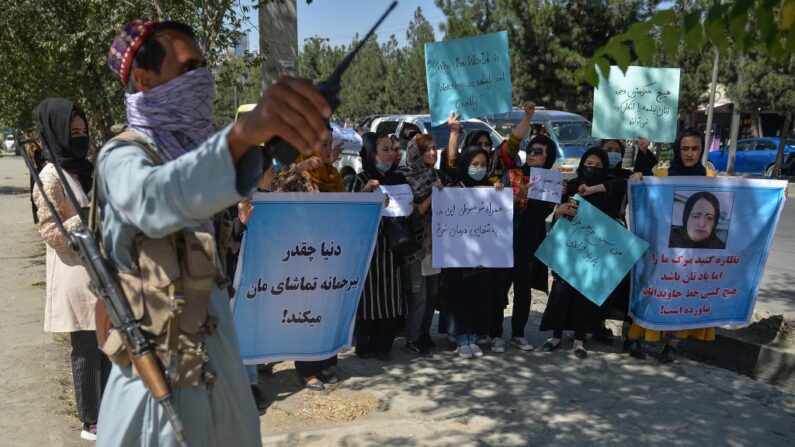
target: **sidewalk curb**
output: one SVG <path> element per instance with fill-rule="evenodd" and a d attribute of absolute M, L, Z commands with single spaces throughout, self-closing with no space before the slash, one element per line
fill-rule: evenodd
<path fill-rule="evenodd" d="M 689 358 L 742 374 L 765 383 L 778 386 L 790 392 L 795 392 L 795 354 L 786 350 L 763 344 L 752 342 L 733 335 L 733 330 L 717 329 L 715 342 L 707 342 L 688 339 L 684 354 Z"/>

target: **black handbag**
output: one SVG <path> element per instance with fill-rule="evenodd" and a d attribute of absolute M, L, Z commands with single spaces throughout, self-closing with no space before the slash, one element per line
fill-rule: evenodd
<path fill-rule="evenodd" d="M 400 257 L 405 257 L 413 254 L 421 250 L 422 246 L 419 244 L 414 236 L 407 227 L 405 219 L 401 218 L 384 218 L 384 232 L 387 242 L 388 248 L 396 255 Z"/>

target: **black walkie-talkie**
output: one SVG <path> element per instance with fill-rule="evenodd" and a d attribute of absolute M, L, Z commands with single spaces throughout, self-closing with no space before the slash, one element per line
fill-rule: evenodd
<path fill-rule="evenodd" d="M 341 76 L 350 65 L 355 56 L 380 25 L 396 6 L 398 2 L 395 0 L 390 5 L 386 11 L 364 37 L 336 68 L 332 74 L 325 80 L 316 85 L 316 87 L 326 100 L 331 108 L 332 112 L 338 107 L 340 102 L 338 96 L 340 89 Z M 284 166 L 288 166 L 295 161 L 299 154 L 295 148 L 281 138 L 276 138 L 265 144 L 270 149 L 275 159 Z"/>

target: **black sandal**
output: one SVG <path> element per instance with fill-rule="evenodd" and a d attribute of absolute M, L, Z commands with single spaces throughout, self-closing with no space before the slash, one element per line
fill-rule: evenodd
<path fill-rule="evenodd" d="M 574 350 L 574 354 L 577 358 L 581 359 L 583 359 L 587 358 L 587 352 L 584 348 L 580 347 L 581 348 L 577 348 Z"/>
<path fill-rule="evenodd" d="M 647 357 L 646 353 L 644 352 L 641 340 L 635 340 L 629 345 L 628 352 L 631 357 L 642 360 L 646 359 Z"/>
<path fill-rule="evenodd" d="M 551 340 L 546 340 L 543 344 L 540 349 L 543 352 L 552 352 L 560 348 L 562 344 L 562 340 L 556 344 L 553 344 Z"/>
<path fill-rule="evenodd" d="M 337 376 L 333 373 L 331 373 L 327 375 L 321 372 L 320 371 L 316 377 L 322 382 L 326 384 L 335 384 L 339 382 L 339 380 Z"/>
<path fill-rule="evenodd" d="M 677 347 L 666 344 L 659 358 L 659 364 L 665 364 L 672 363 L 676 360 L 677 356 Z"/>

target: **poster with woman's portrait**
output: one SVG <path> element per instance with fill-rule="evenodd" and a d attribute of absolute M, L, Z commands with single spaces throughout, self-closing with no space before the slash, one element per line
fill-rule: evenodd
<path fill-rule="evenodd" d="M 773 180 L 699 177 L 645 177 L 640 181 L 631 181 L 629 191 L 629 213 L 630 229 L 635 235 L 649 243 L 649 248 L 632 269 L 630 315 L 643 327 L 659 330 L 695 329 L 725 325 L 746 326 L 750 321 L 769 250 L 785 198 L 786 182 Z"/>
<path fill-rule="evenodd" d="M 672 205 L 672 222 L 669 239 L 668 246 L 672 248 L 713 249 L 725 249 L 729 231 L 734 193 L 729 191 L 674 191 Z"/>

